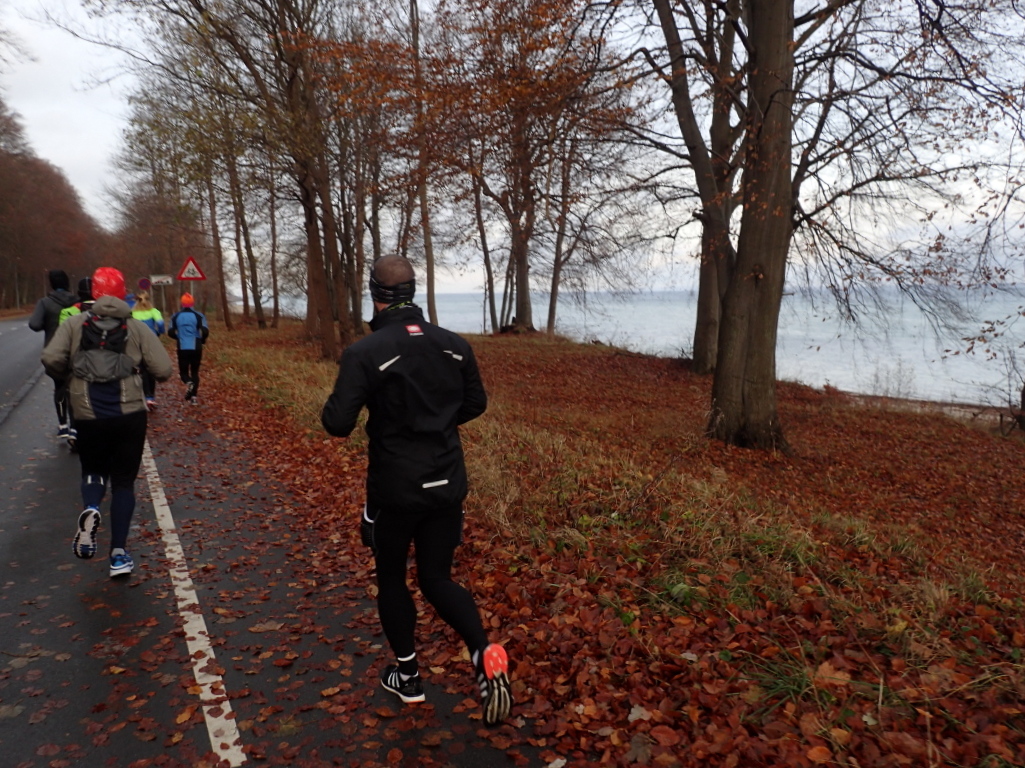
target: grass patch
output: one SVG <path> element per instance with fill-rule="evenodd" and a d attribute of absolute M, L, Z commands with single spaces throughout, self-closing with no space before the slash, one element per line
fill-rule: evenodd
<path fill-rule="evenodd" d="M 537 336 L 471 337 L 489 395 L 488 413 L 461 429 L 472 488 L 467 504 L 484 585 L 512 574 L 528 594 L 508 622 L 530 652 L 548 658 L 547 642 L 558 642 L 558 658 L 591 654 L 593 669 L 614 652 L 634 677 L 611 680 L 609 702 L 628 690 L 718 690 L 711 680 L 725 678 L 745 704 L 745 718 L 781 718 L 830 743 L 839 761 L 851 719 L 864 733 L 924 731 L 918 711 L 927 711 L 948 745 L 965 743 L 971 708 L 1015 707 L 1025 693 L 1021 665 L 1025 634 L 1020 597 L 1025 584 L 1014 543 L 1025 531 L 1019 445 L 936 416 L 880 410 L 790 384 L 779 386 L 779 408 L 793 452 L 786 456 L 726 447 L 703 438 L 710 380 L 692 376 L 681 363 Z M 301 325 L 268 332 L 245 329 L 216 335 L 210 362 L 224 379 L 292 419 L 299 430 L 323 440 L 318 413 L 336 378 L 336 364 L 315 360 L 318 350 L 304 341 Z M 667 684 L 691 668 L 657 671 L 666 659 L 686 660 L 696 670 L 685 685 Z M 835 665 L 839 682 L 820 672 L 827 662 Z M 985 489 L 985 504 L 969 489 Z M 918 733 L 926 743 L 937 734 Z"/>

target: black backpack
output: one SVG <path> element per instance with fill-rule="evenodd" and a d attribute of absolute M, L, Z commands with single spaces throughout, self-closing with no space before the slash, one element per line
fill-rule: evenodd
<path fill-rule="evenodd" d="M 89 310 L 82 325 L 81 341 L 78 349 L 72 357 L 72 369 L 75 376 L 91 383 L 103 383 L 127 378 L 138 371 L 131 358 L 125 354 L 128 336 L 127 320 L 123 318 L 99 317 Z"/>

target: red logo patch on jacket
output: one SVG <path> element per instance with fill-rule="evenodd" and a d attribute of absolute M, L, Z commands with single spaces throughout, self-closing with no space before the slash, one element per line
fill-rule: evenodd
<path fill-rule="evenodd" d="M 415 324 L 411 324 L 406 326 L 407 332 L 412 336 L 420 336 L 424 335 L 422 330 L 420 326 Z"/>

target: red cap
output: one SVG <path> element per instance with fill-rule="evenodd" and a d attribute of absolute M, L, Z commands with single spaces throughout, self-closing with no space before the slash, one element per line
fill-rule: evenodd
<path fill-rule="evenodd" d="M 112 296 L 119 299 L 124 300 L 126 296 L 124 277 L 120 271 L 111 267 L 100 267 L 94 273 L 92 279 L 92 297 L 97 300 L 105 296 Z"/>
<path fill-rule="evenodd" d="M 181 297 L 180 302 L 182 307 L 190 307 L 194 306 L 194 300 L 193 296 L 189 293 L 184 293 Z"/>

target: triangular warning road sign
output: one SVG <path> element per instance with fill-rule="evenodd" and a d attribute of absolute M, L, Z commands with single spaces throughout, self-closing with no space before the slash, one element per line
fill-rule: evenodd
<path fill-rule="evenodd" d="M 195 260 L 189 256 L 176 278 L 179 280 L 206 280 L 205 275 L 199 267 Z"/>

